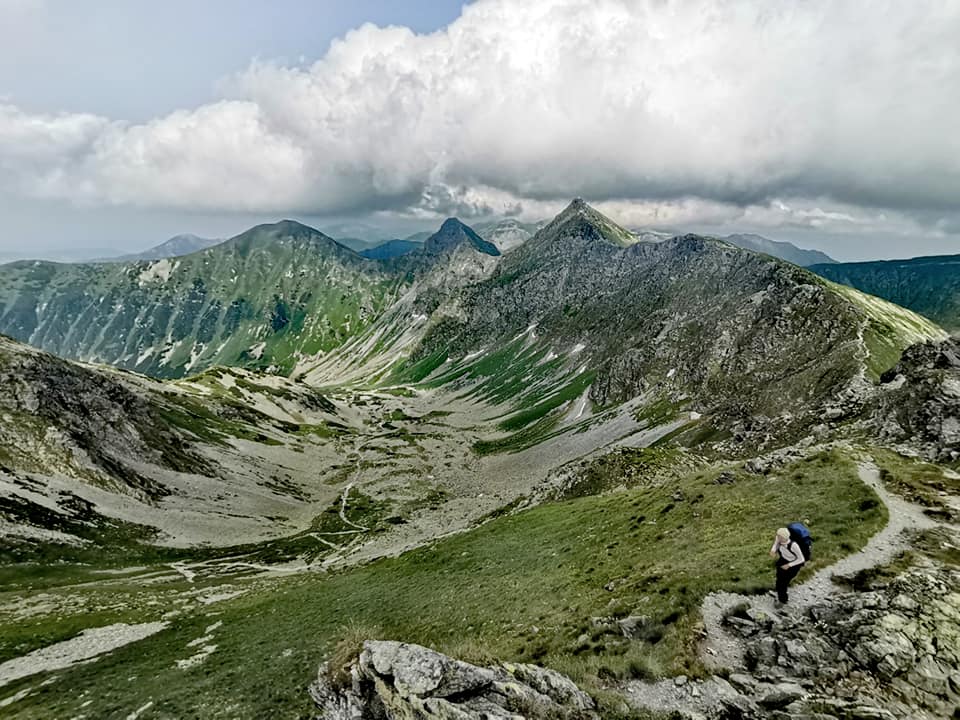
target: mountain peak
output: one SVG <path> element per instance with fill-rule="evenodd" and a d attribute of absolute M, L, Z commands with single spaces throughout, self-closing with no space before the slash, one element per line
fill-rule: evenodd
<path fill-rule="evenodd" d="M 471 228 L 456 218 L 451 217 L 445 220 L 438 231 L 426 240 L 424 248 L 428 254 L 437 254 L 450 251 L 465 242 L 479 252 L 493 256 L 499 256 L 500 252 L 495 245 L 483 239 Z"/>
<path fill-rule="evenodd" d="M 561 235 L 568 235 L 572 230 L 578 234 L 588 234 L 615 246 L 624 247 L 634 244 L 635 238 L 628 230 L 620 226 L 588 204 L 583 198 L 577 197 L 543 230 L 544 236 L 551 237 Z"/>
<path fill-rule="evenodd" d="M 581 197 L 575 197 L 570 203 L 555 219 L 567 218 L 567 219 L 578 216 L 587 216 L 591 214 L 600 214 L 595 210 Z"/>
<path fill-rule="evenodd" d="M 313 234 L 323 234 L 318 230 L 295 220 L 289 219 L 283 219 L 272 225 L 276 230 L 280 232 L 292 234 L 302 234 L 306 233 Z"/>
<path fill-rule="evenodd" d="M 453 217 L 445 219 L 441 226 L 439 232 L 455 232 L 460 230 L 469 231 L 469 227 L 457 218 Z"/>

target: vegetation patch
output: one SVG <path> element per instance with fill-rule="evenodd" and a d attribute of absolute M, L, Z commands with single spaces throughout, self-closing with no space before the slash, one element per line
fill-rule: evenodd
<path fill-rule="evenodd" d="M 947 496 L 960 497 L 960 478 L 939 466 L 903 456 L 892 451 L 879 448 L 871 448 L 870 453 L 879 468 L 880 477 L 886 486 L 909 501 L 926 507 L 928 514 L 938 516 L 946 520 L 957 521 L 957 511 L 946 502 Z"/>

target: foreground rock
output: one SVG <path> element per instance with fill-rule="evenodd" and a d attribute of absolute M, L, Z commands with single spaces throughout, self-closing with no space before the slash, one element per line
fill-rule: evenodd
<path fill-rule="evenodd" d="M 847 593 L 830 602 L 812 607 L 807 614 L 775 622 L 772 633 L 757 632 L 747 646 L 747 662 L 760 688 L 775 682 L 777 687 L 790 682 L 805 692 L 784 703 L 788 717 L 808 717 L 814 713 L 853 718 L 950 718 L 960 706 L 960 572 L 955 568 L 930 565 L 913 568 L 884 587 L 865 593 Z"/>
<path fill-rule="evenodd" d="M 920 451 L 930 460 L 945 462 L 956 461 L 960 456 L 960 342 L 952 338 L 941 342 L 928 342 L 912 346 L 904 352 L 898 364 L 883 375 L 874 413 L 874 429 L 881 438 L 889 442 L 903 443 Z"/>
<path fill-rule="evenodd" d="M 455 720 L 515 718 L 573 720 L 597 718 L 593 701 L 568 678 L 554 671 L 530 665 L 508 664 L 485 668 L 462 662 L 421 646 L 391 641 L 366 641 L 359 657 L 344 668 L 332 668 L 327 664 L 321 666 L 317 680 L 310 688 L 310 693 L 321 711 L 319 718 L 326 720 L 402 719 L 406 720 L 447 719 Z"/>
<path fill-rule="evenodd" d="M 823 600 L 805 612 L 768 614 L 744 602 L 725 618 L 725 628 L 745 646 L 743 667 L 731 667 L 729 675 L 677 685 L 669 680 L 651 684 L 632 683 L 626 690 L 632 705 L 685 717 L 718 720 L 750 720 L 773 717 L 777 720 L 930 720 L 957 716 L 960 709 L 960 570 L 954 565 L 925 561 L 880 586 L 864 592 L 846 592 Z"/>

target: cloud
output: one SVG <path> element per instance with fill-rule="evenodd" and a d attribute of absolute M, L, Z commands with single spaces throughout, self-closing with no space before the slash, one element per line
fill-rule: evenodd
<path fill-rule="evenodd" d="M 949 0 L 807 0 L 803 3 L 697 0 L 478 0 L 447 28 L 421 36 L 405 28 L 365 25 L 337 40 L 316 64 L 292 67 L 258 62 L 225 84 L 225 99 L 138 125 L 87 115 L 35 116 L 10 106 L 0 108 L 0 163 L 8 190 L 82 203 L 194 210 L 324 214 L 375 211 L 476 215 L 534 213 L 578 194 L 652 219 L 751 217 L 758 222 L 866 226 L 885 209 L 889 217 L 913 214 L 951 228 L 960 191 L 960 92 L 960 4 Z"/>

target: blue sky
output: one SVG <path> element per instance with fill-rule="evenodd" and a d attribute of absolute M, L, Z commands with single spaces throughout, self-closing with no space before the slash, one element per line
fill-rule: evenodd
<path fill-rule="evenodd" d="M 293 216 L 334 234 L 390 237 L 437 226 L 449 214 L 474 223 L 502 216 L 544 220 L 580 195 L 628 227 L 713 233 L 754 232 L 851 259 L 960 252 L 960 91 L 960 4 L 949 0 L 807 0 L 802 3 L 696 0 L 414 0 L 293 1 L 0 0 L 0 259 L 28 255 L 93 255 L 146 248 L 182 231 L 224 238 L 257 223 Z"/>
<path fill-rule="evenodd" d="M 0 0 L 19 7 L 19 32 L 5 36 L 0 67 L 0 94 L 19 106 L 37 112 L 88 112 L 139 122 L 179 109 L 196 107 L 217 97 L 220 81 L 244 69 L 256 57 L 295 64 L 303 58 L 313 60 L 325 53 L 331 40 L 364 23 L 405 25 L 419 32 L 430 32 L 447 24 L 459 16 L 463 0 L 272 0 L 47 0 L 31 10 L 31 0 Z"/>

